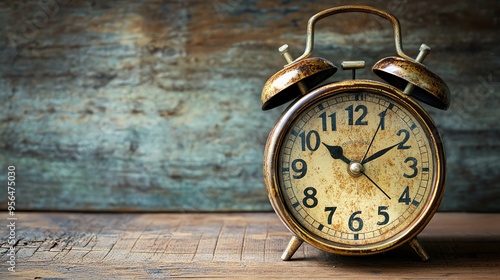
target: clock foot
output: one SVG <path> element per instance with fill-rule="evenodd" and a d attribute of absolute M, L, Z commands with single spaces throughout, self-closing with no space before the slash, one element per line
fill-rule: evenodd
<path fill-rule="evenodd" d="M 303 242 L 304 241 L 295 236 L 292 236 L 287 247 L 280 258 L 284 261 L 286 261 L 290 260 L 293 255 L 297 250 Z"/>
<path fill-rule="evenodd" d="M 416 237 L 414 238 L 408 242 L 408 243 L 413 250 L 418 254 L 423 261 L 427 261 L 429 258 L 429 256 L 423 247 L 419 242 Z"/>

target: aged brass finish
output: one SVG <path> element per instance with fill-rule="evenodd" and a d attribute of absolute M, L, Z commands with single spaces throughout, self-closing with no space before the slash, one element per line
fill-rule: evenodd
<path fill-rule="evenodd" d="M 289 46 L 286 44 L 284 44 L 278 49 L 287 62 L 287 64 L 288 64 L 292 63 L 294 59 L 293 58 L 289 51 Z"/>
<path fill-rule="evenodd" d="M 286 103 L 298 97 L 302 94 L 298 84 L 300 81 L 308 89 L 312 88 L 331 76 L 337 71 L 337 67 L 331 62 L 323 58 L 309 58 L 289 64 L 269 78 L 264 87 L 261 98 L 263 110 L 271 109 Z"/>
<path fill-rule="evenodd" d="M 271 131 L 265 147 L 263 167 L 264 179 L 269 200 L 278 217 L 293 234 L 281 258 L 286 261 L 290 259 L 303 242 L 325 251 L 343 255 L 370 255 L 388 251 L 407 243 L 424 261 L 430 257 L 416 238 L 429 222 L 437 210 L 444 192 L 446 169 L 444 147 L 439 133 L 430 116 L 414 99 L 420 100 L 432 106 L 446 110 L 450 104 L 450 92 L 445 82 L 421 64 L 431 48 L 423 44 L 417 57 L 413 59 L 403 52 L 399 21 L 390 13 L 368 6 L 348 5 L 328 9 L 314 15 L 308 20 L 305 52 L 295 60 L 288 51 L 288 44 L 278 48 L 287 62 L 283 69 L 271 76 L 265 84 L 261 95 L 262 109 L 267 110 L 297 99 L 284 112 Z M 318 85 L 336 72 L 338 67 L 324 58 L 309 58 L 313 49 L 315 23 L 324 17 L 347 12 L 360 12 L 373 14 L 388 20 L 393 24 L 395 48 L 398 55 L 382 59 L 373 66 L 372 71 L 388 83 L 355 79 L 355 70 L 365 67 L 365 61 L 344 61 L 341 65 L 343 70 L 352 70 L 352 79 Z"/>
<path fill-rule="evenodd" d="M 302 55 L 295 59 L 295 61 L 299 61 L 308 57 L 311 55 L 313 49 L 314 39 L 314 27 L 316 22 L 324 18 L 335 14 L 351 12 L 360 12 L 373 14 L 388 20 L 393 24 L 394 33 L 395 47 L 398 55 L 408 60 L 413 61 L 413 59 L 404 53 L 402 45 L 401 34 L 401 30 L 399 22 L 396 17 L 382 10 L 377 9 L 373 7 L 368 6 L 356 5 L 347 5 L 332 8 L 322 11 L 312 16 L 309 20 L 307 26 L 306 45 L 306 49 Z"/>
<path fill-rule="evenodd" d="M 341 64 L 342 69 L 345 70 L 352 70 L 352 79 L 356 79 L 356 70 L 365 68 L 365 61 L 343 61 Z"/>
<path fill-rule="evenodd" d="M 290 260 L 293 255 L 301 245 L 303 242 L 303 240 L 302 240 L 296 236 L 292 236 L 288 244 L 281 257 L 282 260 L 286 261 Z"/>
<path fill-rule="evenodd" d="M 420 63 L 425 57 L 430 50 L 424 43 L 420 48 L 420 52 L 415 61 L 411 61 L 398 57 L 388 57 L 380 60 L 373 66 L 372 71 L 377 75 L 392 85 L 400 89 L 404 89 L 404 94 L 410 94 L 419 100 L 439 109 L 448 110 L 450 103 L 450 92 L 448 87 L 444 81 L 438 76 L 433 73 Z"/>
<path fill-rule="evenodd" d="M 289 51 L 289 48 L 287 44 L 285 44 L 279 48 L 279 52 L 280 52 L 287 62 L 289 64 L 293 62 L 293 58 Z M 308 88 L 307 87 L 303 81 L 298 81 L 296 84 L 298 87 L 301 94 L 304 95 L 308 92 Z"/>
<path fill-rule="evenodd" d="M 414 238 L 408 242 L 408 243 L 413 250 L 417 253 L 423 261 L 427 261 L 430 257 L 429 256 L 423 247 L 418 240 L 416 236 L 415 238 Z"/>
<path fill-rule="evenodd" d="M 344 70 L 348 70 L 361 69 L 365 68 L 365 61 L 343 61 L 341 64 L 342 69 Z"/>
<path fill-rule="evenodd" d="M 414 60 L 417 62 L 422 63 L 423 61 L 430 51 L 430 46 L 429 48 L 426 44 L 422 44 L 419 50 L 419 54 L 418 54 L 416 59 Z M 403 92 L 404 94 L 409 95 L 412 93 L 415 85 L 411 83 L 408 83 L 405 88 Z"/>

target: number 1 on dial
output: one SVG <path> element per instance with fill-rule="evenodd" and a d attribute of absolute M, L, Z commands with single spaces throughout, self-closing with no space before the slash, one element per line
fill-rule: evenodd
<path fill-rule="evenodd" d="M 377 115 L 380 117 L 380 129 L 383 130 L 385 129 L 385 120 L 386 112 L 388 111 L 383 111 Z"/>

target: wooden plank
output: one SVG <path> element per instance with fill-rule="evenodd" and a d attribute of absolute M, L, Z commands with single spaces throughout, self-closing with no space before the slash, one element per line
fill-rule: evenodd
<path fill-rule="evenodd" d="M 193 261 L 211 261 L 213 258 L 219 235 L 222 228 L 222 224 L 216 224 L 212 225 L 201 225 L 200 227 L 203 231 L 198 242 L 198 246 Z"/>
<path fill-rule="evenodd" d="M 276 48 L 288 42 L 295 57 L 304 50 L 306 24 L 309 17 L 320 10 L 353 2 L 348 0 L 304 2 L 300 1 L 277 2 L 268 0 L 248 1 L 219 0 L 211 1 L 91 1 L 0 1 L 0 17 L 4 22 L 0 30 L 0 105 L 0 170 L 12 164 L 17 168 L 16 185 L 23 190 L 17 206 L 25 210 L 116 211 L 271 211 L 262 180 L 262 152 L 268 133 L 284 108 L 261 112 L 260 93 L 267 78 L 280 69 L 284 62 Z M 409 55 L 416 56 L 420 43 L 426 43 L 434 49 L 424 63 L 447 82 L 452 94 L 450 111 L 428 109 L 444 136 L 448 159 L 448 187 L 440 209 L 446 211 L 500 212 L 500 172 L 497 164 L 500 147 L 498 141 L 500 48 L 497 16 L 499 12 L 498 0 L 486 0 L 474 5 L 465 0 L 408 1 L 360 0 L 355 3 L 371 5 L 395 14 L 401 22 L 404 48 Z M 395 54 L 391 27 L 382 19 L 371 15 L 357 14 L 325 19 L 318 23 L 314 55 L 330 59 L 338 65 L 344 60 L 365 60 L 368 67 L 383 57 Z M 359 78 L 378 79 L 366 68 L 358 73 Z M 340 71 L 330 81 L 349 79 L 350 72 Z M 6 194 L 1 192 L 0 204 L 6 204 Z M 6 181 L 6 172 L 0 172 L 0 181 Z"/>
<path fill-rule="evenodd" d="M 193 259 L 197 249 L 202 232 L 198 231 L 196 226 L 191 224 L 188 217 L 177 229 L 172 233 L 172 237 L 167 247 L 166 248 L 162 257 L 163 260 L 169 262 L 177 261 L 179 262 L 186 261 L 190 261 Z"/>
<path fill-rule="evenodd" d="M 243 244 L 245 232 L 246 229 L 245 224 L 239 223 L 237 224 L 225 224 L 220 232 L 214 252 L 214 256 L 213 260 L 220 262 L 239 262 L 242 257 Z"/>
<path fill-rule="evenodd" d="M 292 261 L 282 262 L 280 256 L 290 236 L 274 213 L 236 214 L 111 214 L 33 213 L 19 213 L 18 218 L 24 225 L 15 232 L 18 237 L 15 274 L 6 270 L 0 271 L 0 278 L 17 279 L 81 278 L 90 275 L 98 279 L 115 278 L 222 278 L 233 279 L 237 277 L 264 278 L 295 278 L 364 279 L 413 278 L 432 279 L 444 277 L 456 279 L 495 279 L 500 271 L 500 214 L 438 213 L 418 238 L 432 257 L 428 262 L 422 262 L 407 245 L 383 254 L 365 257 L 350 257 L 328 254 L 306 244 L 302 245 Z M 0 236 L 0 249 L 8 248 L 7 237 Z M 61 250 L 50 251 L 59 246 L 58 240 L 65 240 L 66 247 Z M 0 250 L 0 261 L 7 261 L 7 250 Z"/>
<path fill-rule="evenodd" d="M 258 223 L 254 224 L 253 223 L 246 226 L 243 245 L 241 257 L 241 261 L 246 262 L 264 262 L 266 249 L 265 247 L 267 238 L 268 238 L 267 224 Z"/>
<path fill-rule="evenodd" d="M 151 217 L 146 223 L 149 223 L 140 237 L 134 245 L 131 251 L 133 253 L 144 253 L 152 255 L 153 254 L 160 251 L 161 252 L 164 248 L 163 244 L 160 240 L 168 240 L 170 237 L 173 230 L 179 226 L 174 221 L 170 221 L 169 226 L 170 227 L 166 227 L 164 222 L 158 219 L 152 217 L 155 216 L 148 216 Z"/>

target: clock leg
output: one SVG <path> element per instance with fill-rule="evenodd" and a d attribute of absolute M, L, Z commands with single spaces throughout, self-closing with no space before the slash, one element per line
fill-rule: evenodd
<path fill-rule="evenodd" d="M 423 247 L 419 242 L 416 237 L 414 238 L 408 242 L 410 246 L 420 257 L 423 261 L 427 261 L 429 258 L 429 256 Z"/>
<path fill-rule="evenodd" d="M 286 261 L 290 260 L 293 255 L 297 250 L 303 242 L 304 241 L 295 236 L 292 236 L 287 247 L 280 258 L 284 261 Z"/>

